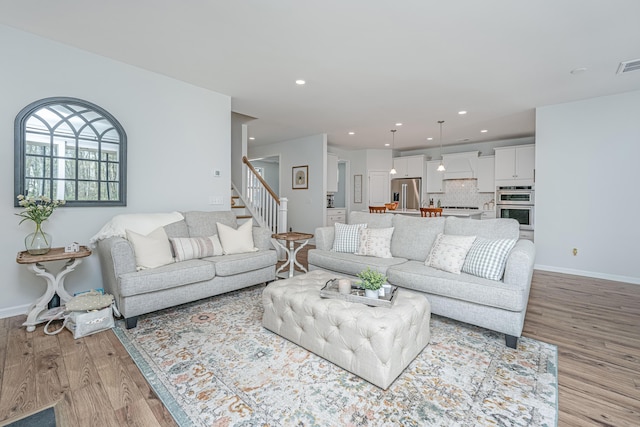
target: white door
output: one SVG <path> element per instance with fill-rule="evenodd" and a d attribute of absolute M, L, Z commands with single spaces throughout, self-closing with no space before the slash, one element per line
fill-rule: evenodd
<path fill-rule="evenodd" d="M 369 197 L 368 206 L 381 206 L 390 201 L 389 175 L 388 171 L 369 171 L 368 176 L 368 191 Z"/>

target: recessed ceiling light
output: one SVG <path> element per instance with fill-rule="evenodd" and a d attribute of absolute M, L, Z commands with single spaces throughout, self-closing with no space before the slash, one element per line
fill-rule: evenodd
<path fill-rule="evenodd" d="M 351 131 L 347 133 L 350 135 L 354 135 L 356 133 L 352 131 Z"/>
<path fill-rule="evenodd" d="M 489 130 L 484 129 L 479 132 L 483 133 L 487 133 L 488 131 Z"/>
<path fill-rule="evenodd" d="M 298 85 L 305 85 L 306 83 L 306 81 L 301 79 L 299 79 L 294 82 Z"/>
<path fill-rule="evenodd" d="M 432 137 L 428 137 L 427 140 L 430 141 L 434 139 Z"/>
<path fill-rule="evenodd" d="M 402 126 L 404 124 L 400 123 L 397 123 L 394 125 L 398 126 Z"/>
<path fill-rule="evenodd" d="M 255 137 L 249 137 L 250 140 L 255 140 Z"/>
<path fill-rule="evenodd" d="M 459 115 L 463 115 L 467 114 L 467 111 L 463 110 L 462 110 L 458 112 Z"/>
<path fill-rule="evenodd" d="M 388 147 L 388 146 L 392 145 L 389 143 L 385 143 L 384 146 Z"/>

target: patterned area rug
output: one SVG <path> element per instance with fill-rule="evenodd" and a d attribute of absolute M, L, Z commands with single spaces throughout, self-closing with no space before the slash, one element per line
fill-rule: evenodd
<path fill-rule="evenodd" d="M 138 328 L 126 330 L 121 320 L 114 330 L 149 382 L 181 426 L 534 426 L 557 426 L 557 350 L 555 346 L 527 338 L 520 338 L 518 351 L 505 347 L 503 335 L 436 316 L 431 319 L 431 342 L 386 391 L 382 390 L 269 331 L 261 327 L 262 310 L 261 295 L 264 286 L 258 286 L 139 317 Z"/>

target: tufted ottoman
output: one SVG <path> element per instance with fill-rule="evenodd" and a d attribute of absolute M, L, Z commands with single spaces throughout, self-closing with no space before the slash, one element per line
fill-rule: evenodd
<path fill-rule="evenodd" d="M 264 327 L 383 389 L 387 389 L 390 385 L 430 341 L 430 306 L 425 296 L 399 288 L 395 303 L 391 308 L 375 307 L 333 299 L 320 298 L 319 292 L 328 280 L 337 276 L 324 271 L 318 270 L 306 274 L 270 283 L 263 292 L 264 315 L 262 323 Z"/>

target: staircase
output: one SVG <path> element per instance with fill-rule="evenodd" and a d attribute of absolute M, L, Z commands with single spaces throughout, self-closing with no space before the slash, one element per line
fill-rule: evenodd
<path fill-rule="evenodd" d="M 244 165 L 246 165 L 246 178 L 247 186 L 242 194 L 232 182 L 232 200 L 231 207 L 240 222 L 251 219 L 261 226 L 269 229 L 274 233 L 287 232 L 287 198 L 279 198 L 264 180 L 249 161 L 245 155 L 242 159 Z"/>
<path fill-rule="evenodd" d="M 232 190 L 231 201 L 231 209 L 235 214 L 239 224 L 240 224 L 248 220 L 253 218 L 253 216 L 247 212 L 246 206 L 241 198 L 232 186 L 231 192 Z"/>

